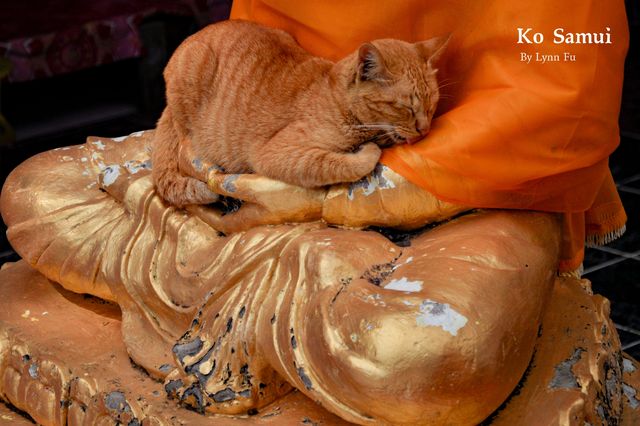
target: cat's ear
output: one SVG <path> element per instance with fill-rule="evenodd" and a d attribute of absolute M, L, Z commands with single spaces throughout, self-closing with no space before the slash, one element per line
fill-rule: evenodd
<path fill-rule="evenodd" d="M 387 80 L 387 72 L 382 55 L 378 49 L 372 43 L 365 43 L 358 48 L 358 62 L 356 74 L 356 80 L 361 81 L 383 81 Z"/>
<path fill-rule="evenodd" d="M 435 65 L 439 60 L 446 49 L 447 46 L 451 37 L 450 33 L 449 35 L 432 38 L 428 40 L 421 42 L 416 43 L 416 46 L 423 57 L 426 60 L 430 67 L 435 68 Z"/>

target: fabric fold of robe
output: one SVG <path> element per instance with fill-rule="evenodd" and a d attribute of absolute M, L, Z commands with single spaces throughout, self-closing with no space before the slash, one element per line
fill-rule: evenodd
<path fill-rule="evenodd" d="M 476 207 L 538 210 L 563 213 L 565 217 L 564 246 L 560 264 L 561 271 L 576 270 L 582 261 L 584 242 L 603 243 L 622 233 L 626 217 L 608 167 L 608 157 L 619 144 L 618 120 L 625 58 L 629 37 L 623 1 L 570 0 L 560 3 L 550 0 L 531 3 L 502 0 L 408 0 L 400 2 L 373 2 L 362 0 L 347 0 L 339 2 L 292 2 L 284 0 L 235 0 L 231 18 L 251 20 L 288 31 L 311 53 L 336 61 L 356 49 L 362 42 L 382 38 L 396 38 L 412 42 L 450 33 L 452 38 L 439 68 L 442 97 L 430 134 L 421 142 L 385 150 L 381 162 L 412 182 L 448 202 Z M 579 38 L 594 43 L 575 43 Z M 575 42 L 568 44 L 569 33 Z"/>

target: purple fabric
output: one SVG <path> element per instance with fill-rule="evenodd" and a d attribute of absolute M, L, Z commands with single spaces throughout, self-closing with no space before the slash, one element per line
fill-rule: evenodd
<path fill-rule="evenodd" d="M 97 0 L 93 1 L 79 0 L 20 0 L 0 2 L 0 55 L 9 59 L 13 67 L 8 79 L 11 82 L 26 81 L 71 72 L 121 60 L 141 56 L 142 48 L 138 27 L 144 18 L 159 12 L 194 17 L 201 26 L 220 19 L 229 8 L 229 0 Z"/>

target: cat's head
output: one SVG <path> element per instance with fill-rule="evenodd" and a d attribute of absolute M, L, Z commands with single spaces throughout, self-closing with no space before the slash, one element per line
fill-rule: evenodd
<path fill-rule="evenodd" d="M 438 37 L 421 42 L 413 43 L 390 39 L 383 39 L 364 44 L 349 58 L 347 74 L 347 97 L 350 111 L 358 122 L 354 126 L 364 138 L 374 141 L 383 147 L 400 143 L 414 143 L 421 139 L 429 132 L 440 94 L 436 76 L 437 72 L 436 64 L 446 47 L 449 37 Z"/>

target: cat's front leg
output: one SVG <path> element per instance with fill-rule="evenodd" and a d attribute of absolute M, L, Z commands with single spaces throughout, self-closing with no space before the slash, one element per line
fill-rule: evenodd
<path fill-rule="evenodd" d="M 187 155 L 181 148 L 181 144 L 187 143 L 188 139 L 181 135 L 176 128 L 173 121 L 170 109 L 166 108 L 158 123 L 154 138 L 152 157 L 153 166 L 152 170 L 155 186 L 158 194 L 171 204 L 177 207 L 194 204 L 208 204 L 218 200 L 218 194 L 211 192 L 206 183 L 198 179 L 197 174 L 191 173 L 193 167 L 181 170 L 180 164 Z M 192 164 L 190 159 L 186 164 Z M 190 174 L 196 176 L 191 178 Z"/>
<path fill-rule="evenodd" d="M 251 166 L 256 173 L 295 185 L 310 188 L 319 187 L 339 183 L 356 181 L 372 171 L 380 158 L 381 152 L 380 148 L 372 143 L 365 144 L 357 152 L 344 152 L 332 150 L 331 146 L 318 141 L 313 141 L 303 125 L 292 124 L 278 133 L 268 142 L 254 151 L 251 155 Z"/>
<path fill-rule="evenodd" d="M 360 149 L 352 154 L 351 162 L 353 168 L 353 172 L 349 179 L 344 180 L 350 182 L 355 181 L 369 174 L 373 171 L 379 160 L 381 155 L 381 150 L 379 146 L 374 143 L 368 143 L 361 145 Z"/>

